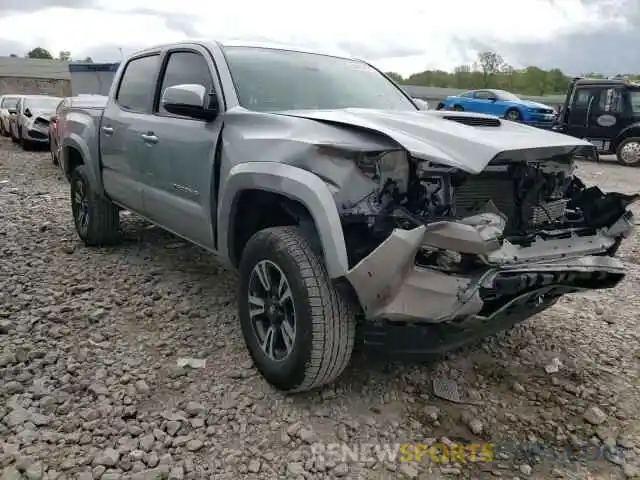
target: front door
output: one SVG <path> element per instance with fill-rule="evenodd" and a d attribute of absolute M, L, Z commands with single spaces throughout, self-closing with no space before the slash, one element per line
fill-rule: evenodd
<path fill-rule="evenodd" d="M 222 125 L 221 118 L 210 122 L 171 114 L 162 107 L 161 97 L 166 88 L 177 85 L 188 84 L 201 85 L 218 97 L 218 105 L 222 105 L 221 91 L 214 75 L 215 69 L 211 58 L 203 48 L 194 45 L 188 48 L 171 49 L 166 52 L 159 94 L 154 105 L 154 113 L 149 122 L 149 132 L 156 137 L 157 145 L 150 150 L 151 154 L 148 165 L 151 180 L 143 191 L 143 207 L 146 216 L 157 224 L 206 248 L 214 248 L 213 227 L 215 198 L 211 198 L 215 152 Z"/>
<path fill-rule="evenodd" d="M 144 140 L 152 110 L 156 80 L 160 65 L 160 54 L 158 52 L 132 58 L 127 64 L 114 96 L 114 100 L 107 103 L 100 126 L 100 144 L 104 186 L 109 197 L 116 202 L 137 213 L 144 214 L 142 202 L 142 192 L 145 184 L 150 178 L 148 163 L 153 145 Z"/>

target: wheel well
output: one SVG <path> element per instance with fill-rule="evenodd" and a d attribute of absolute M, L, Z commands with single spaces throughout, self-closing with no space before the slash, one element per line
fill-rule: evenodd
<path fill-rule="evenodd" d="M 72 147 L 65 147 L 64 151 L 65 163 L 65 172 L 68 177 L 71 177 L 72 171 L 80 165 L 84 164 L 83 158 L 80 152 L 76 149 Z"/>
<path fill-rule="evenodd" d="M 610 150 L 615 153 L 617 149 L 621 142 L 628 138 L 633 137 L 640 137 L 640 127 L 634 127 L 627 130 L 622 131 L 611 143 Z"/>
<path fill-rule="evenodd" d="M 232 221 L 229 232 L 229 252 L 231 260 L 234 266 L 238 266 L 244 249 L 249 239 L 257 232 L 263 229 L 276 226 L 298 225 L 308 230 L 307 234 L 310 241 L 319 240 L 312 217 L 307 208 L 303 204 L 280 194 L 256 189 L 250 189 L 242 192 L 232 208 Z"/>

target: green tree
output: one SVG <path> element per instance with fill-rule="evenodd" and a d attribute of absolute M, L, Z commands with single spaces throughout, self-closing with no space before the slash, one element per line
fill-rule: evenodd
<path fill-rule="evenodd" d="M 58 59 L 64 61 L 71 61 L 71 56 L 70 51 L 61 51 L 60 50 Z"/>
<path fill-rule="evenodd" d="M 84 58 L 83 62 L 88 63 L 94 63 L 92 58 L 89 56 L 88 56 Z"/>
<path fill-rule="evenodd" d="M 53 59 L 53 58 L 49 51 L 41 47 L 36 47 L 28 52 L 27 55 L 28 58 L 49 59 Z"/>
<path fill-rule="evenodd" d="M 487 88 L 490 86 L 491 80 L 497 73 L 501 72 L 505 64 L 504 60 L 500 54 L 490 51 L 484 51 L 478 53 L 477 63 L 483 74 L 483 87 Z"/>
<path fill-rule="evenodd" d="M 385 72 L 386 75 L 392 79 L 397 83 L 402 84 L 404 80 L 403 81 L 403 77 L 399 74 L 395 72 Z"/>

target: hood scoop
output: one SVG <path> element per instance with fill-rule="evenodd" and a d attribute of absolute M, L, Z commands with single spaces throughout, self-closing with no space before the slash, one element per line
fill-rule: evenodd
<path fill-rule="evenodd" d="M 444 118 L 448 120 L 457 122 L 465 125 L 479 127 L 500 127 L 502 123 L 498 118 L 481 117 L 467 116 L 449 115 L 445 115 Z"/>

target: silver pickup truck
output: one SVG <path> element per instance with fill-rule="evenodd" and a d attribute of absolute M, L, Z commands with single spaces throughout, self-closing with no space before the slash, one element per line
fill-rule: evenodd
<path fill-rule="evenodd" d="M 586 289 L 612 288 L 624 278 L 624 269 L 615 252 L 634 224 L 628 205 L 638 197 L 587 187 L 574 175 L 574 158 L 598 156 L 589 142 L 490 116 L 460 112 L 424 111 L 384 74 L 362 61 L 294 50 L 214 43 L 167 44 L 135 53 L 119 67 L 105 109 L 70 109 L 61 139 L 62 166 L 70 181 L 72 210 L 77 232 L 87 246 L 100 246 L 119 239 L 119 211 L 125 209 L 218 255 L 227 266 L 239 271 L 238 312 L 245 343 L 258 369 L 269 383 L 286 392 L 304 391 L 336 380 L 350 360 L 357 330 L 371 347 L 420 353 L 439 352 L 511 326 L 553 305 L 561 296 Z"/>

